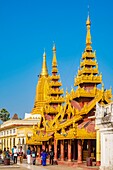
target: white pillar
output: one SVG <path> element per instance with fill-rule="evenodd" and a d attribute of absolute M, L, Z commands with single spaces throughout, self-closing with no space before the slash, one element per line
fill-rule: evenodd
<path fill-rule="evenodd" d="M 100 169 L 103 170 L 112 170 L 113 168 L 113 128 L 107 129 L 107 128 L 103 130 L 101 130 L 101 142 L 102 140 L 101 145 L 101 164 Z"/>

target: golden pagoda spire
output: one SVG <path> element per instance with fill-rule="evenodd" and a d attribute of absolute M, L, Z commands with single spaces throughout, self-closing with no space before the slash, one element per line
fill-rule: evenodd
<path fill-rule="evenodd" d="M 48 76 L 48 72 L 46 62 L 46 56 L 45 49 L 43 55 L 43 60 L 42 69 L 41 76 Z"/>
<path fill-rule="evenodd" d="M 53 54 L 52 67 L 57 67 L 57 63 L 56 54 L 56 47 L 54 43 L 53 45 L 53 50 L 52 48 Z"/>
<path fill-rule="evenodd" d="M 58 72 L 57 65 L 56 52 L 56 47 L 54 42 L 52 50 L 53 52 L 52 66 L 52 73 L 57 73 Z"/>
<path fill-rule="evenodd" d="M 87 30 L 86 39 L 86 50 L 91 50 L 92 52 L 92 49 L 91 44 L 92 44 L 91 40 L 91 36 L 90 29 L 91 23 L 89 13 L 88 11 L 88 15 L 86 23 Z"/>

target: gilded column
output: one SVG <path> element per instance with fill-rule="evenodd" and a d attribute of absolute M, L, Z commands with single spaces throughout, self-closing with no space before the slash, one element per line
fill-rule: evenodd
<path fill-rule="evenodd" d="M 88 157 L 91 157 L 91 141 L 92 140 L 88 139 Z"/>
<path fill-rule="evenodd" d="M 82 163 L 82 140 L 80 139 L 78 139 L 78 163 Z"/>
<path fill-rule="evenodd" d="M 57 141 L 58 140 L 54 139 L 54 159 L 57 160 Z"/>
<path fill-rule="evenodd" d="M 100 151 L 100 146 L 101 148 L 100 143 L 100 135 L 99 128 L 96 132 L 96 165 L 99 166 L 100 166 L 101 155 L 99 154 L 101 154 Z"/>
<path fill-rule="evenodd" d="M 71 161 L 71 139 L 69 139 L 68 142 L 68 161 Z"/>
<path fill-rule="evenodd" d="M 61 161 L 64 161 L 64 140 L 62 140 L 60 141 L 61 147 Z"/>

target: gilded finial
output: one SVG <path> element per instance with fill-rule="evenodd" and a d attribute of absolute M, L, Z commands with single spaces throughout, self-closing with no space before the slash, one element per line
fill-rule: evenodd
<path fill-rule="evenodd" d="M 44 48 L 43 58 L 42 69 L 41 76 L 48 76 L 48 72 L 46 62 L 46 53 Z"/>
<path fill-rule="evenodd" d="M 52 47 L 53 54 L 52 67 L 57 67 L 57 63 L 56 54 L 56 46 L 54 42 L 53 43 L 53 49 Z"/>
<path fill-rule="evenodd" d="M 88 6 L 88 15 L 86 23 L 86 25 L 90 25 L 91 24 L 90 19 L 89 15 L 90 17 L 89 10 L 89 4 Z"/>
<path fill-rule="evenodd" d="M 56 46 L 53 40 L 53 49 L 52 49 L 55 53 L 56 51 Z"/>
<path fill-rule="evenodd" d="M 89 6 L 88 8 L 88 15 L 86 23 L 87 30 L 86 41 L 86 50 L 92 50 L 91 44 L 92 44 L 91 40 L 90 27 L 91 25 L 89 13 Z"/>

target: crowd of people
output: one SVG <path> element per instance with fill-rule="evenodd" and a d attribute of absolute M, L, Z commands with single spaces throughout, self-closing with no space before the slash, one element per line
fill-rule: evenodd
<path fill-rule="evenodd" d="M 46 159 L 49 158 L 51 166 L 52 164 L 53 166 L 54 158 L 54 153 L 52 149 L 48 152 L 45 151 L 47 150 L 42 150 L 41 153 L 37 153 L 36 148 L 37 147 L 28 147 L 27 152 L 25 153 L 21 145 L 19 149 L 15 146 L 13 147 L 11 152 L 10 152 L 8 147 L 6 151 L 6 148 L 4 148 L 4 151 L 0 153 L 2 160 L 7 159 L 5 158 L 9 159 L 13 159 L 11 160 L 15 163 L 13 164 L 17 164 L 17 160 L 18 158 L 21 164 L 23 163 L 23 158 L 25 157 L 27 158 L 27 162 L 28 164 L 32 164 L 35 165 L 36 163 L 36 158 L 39 157 L 41 158 L 41 164 L 44 166 L 46 166 Z"/>
<path fill-rule="evenodd" d="M 36 153 L 36 151 L 34 147 L 31 151 L 30 147 L 28 147 L 27 154 L 27 163 L 30 164 L 31 162 L 31 158 L 32 160 L 32 164 L 35 165 L 36 161 L 36 157 L 39 156 L 40 156 L 41 160 L 41 164 L 44 166 L 46 166 L 46 160 L 49 156 L 50 162 L 50 164 L 53 165 L 54 153 L 52 150 L 52 149 L 48 152 L 45 151 L 47 150 L 42 150 L 42 152 L 40 153 Z"/>

